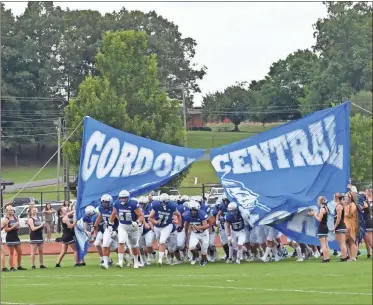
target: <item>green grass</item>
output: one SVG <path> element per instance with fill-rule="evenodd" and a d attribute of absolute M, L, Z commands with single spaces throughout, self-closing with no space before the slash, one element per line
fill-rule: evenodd
<path fill-rule="evenodd" d="M 24 190 L 16 196 L 19 197 L 33 197 L 40 202 L 41 202 L 41 193 L 43 193 L 43 201 L 53 201 L 57 200 L 57 185 L 51 185 L 53 186 L 49 186 L 34 188 L 29 188 Z M 17 191 L 13 191 L 13 192 L 4 194 L 4 201 L 6 202 L 10 200 L 16 195 Z M 59 193 L 60 195 L 60 200 L 63 200 L 63 187 L 61 184 Z"/>
<path fill-rule="evenodd" d="M 213 148 L 217 147 L 238 141 L 256 134 L 270 129 L 280 124 L 269 124 L 264 127 L 260 124 L 242 124 L 239 126 L 240 132 L 221 132 L 217 131 L 219 127 L 227 127 L 233 130 L 234 126 L 232 123 L 223 123 L 219 124 L 207 125 L 212 128 L 212 132 L 206 131 L 188 131 L 188 147 L 193 148 Z"/>
<path fill-rule="evenodd" d="M 79 268 L 72 267 L 72 255 L 67 255 L 62 263 L 62 268 L 54 268 L 56 256 L 46 256 L 46 264 L 49 268 L 44 270 L 38 269 L 12 273 L 2 273 L 1 289 L 1 304 L 196 304 L 356 304 L 372 304 L 372 261 L 362 256 L 357 263 L 338 263 L 334 257 L 330 264 L 323 264 L 317 259 L 296 263 L 293 258 L 274 263 L 261 263 L 255 262 L 238 265 L 227 264 L 220 262 L 209 264 L 203 268 L 186 264 L 171 266 L 165 265 L 160 268 L 154 265 L 136 270 L 132 268 L 103 270 L 98 267 L 98 259 L 96 254 L 90 254 L 86 259 L 88 266 Z M 24 258 L 24 267 L 31 268 L 27 258 Z M 112 257 L 116 262 L 116 253 Z"/>
<path fill-rule="evenodd" d="M 1 173 L 2 179 L 13 181 L 15 184 L 28 182 L 40 169 L 43 166 L 31 166 L 29 167 L 3 167 Z M 55 178 L 57 177 L 57 170 L 56 166 L 48 166 L 44 168 L 34 180 L 43 180 Z"/>
<path fill-rule="evenodd" d="M 200 162 L 192 163 L 190 171 L 187 177 L 185 177 L 180 185 L 179 189 L 180 193 L 184 194 L 193 195 L 201 195 L 201 187 L 203 183 L 219 183 L 218 177 L 217 177 L 214 169 L 210 161 L 202 161 Z M 196 176 L 198 178 L 196 186 L 194 183 Z M 186 188 L 188 187 L 194 187 L 192 188 Z"/>

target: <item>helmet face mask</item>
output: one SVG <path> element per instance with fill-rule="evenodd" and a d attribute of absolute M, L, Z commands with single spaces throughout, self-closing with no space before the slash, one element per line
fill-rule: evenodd
<path fill-rule="evenodd" d="M 196 217 L 198 215 L 200 208 L 200 204 L 196 201 L 190 201 L 189 204 L 190 212 L 191 216 Z"/>
<path fill-rule="evenodd" d="M 168 203 L 170 199 L 169 195 L 165 193 L 161 194 L 159 199 L 160 203 L 162 206 L 166 206 Z"/>
<path fill-rule="evenodd" d="M 129 201 L 130 193 L 126 190 L 122 190 L 122 192 L 121 190 L 119 194 L 118 198 L 119 196 L 119 201 L 123 204 L 127 203 Z"/>
<path fill-rule="evenodd" d="M 88 206 L 85 208 L 85 215 L 88 216 L 93 216 L 95 214 L 95 210 L 94 206 L 90 206 L 92 205 Z"/>
<path fill-rule="evenodd" d="M 228 209 L 228 213 L 234 216 L 237 216 L 238 214 L 238 205 L 236 203 L 232 202 L 233 203 L 229 203 L 228 206 L 227 211 Z"/>
<path fill-rule="evenodd" d="M 111 195 L 107 194 L 104 194 L 101 198 L 101 205 L 106 209 L 110 208 L 110 207 L 112 204 L 112 199 Z"/>

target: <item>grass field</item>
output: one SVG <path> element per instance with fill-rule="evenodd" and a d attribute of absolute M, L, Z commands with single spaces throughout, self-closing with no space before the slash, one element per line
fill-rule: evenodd
<path fill-rule="evenodd" d="M 17 183 L 22 183 L 27 182 L 39 171 L 42 166 L 37 166 L 23 167 L 16 167 L 18 168 L 10 167 L 3 167 L 1 173 L 3 179 L 12 181 L 16 184 Z M 35 179 L 36 180 L 42 180 L 56 178 L 57 176 L 57 170 L 56 166 L 48 166 L 43 169 Z"/>
<path fill-rule="evenodd" d="M 41 202 L 41 193 L 43 193 L 43 201 L 52 201 L 57 200 L 57 185 L 51 185 L 53 186 L 48 186 L 42 187 L 25 189 L 16 196 L 18 197 L 33 197 L 40 202 Z M 4 200 L 5 202 L 12 199 L 18 191 L 12 191 L 14 192 L 4 194 Z M 60 186 L 60 200 L 64 199 L 63 198 L 63 186 Z"/>
<path fill-rule="evenodd" d="M 165 265 L 161 267 L 151 266 L 136 270 L 131 268 L 103 270 L 99 268 L 97 255 L 92 254 L 87 257 L 87 267 L 73 268 L 72 255 L 67 256 L 59 269 L 54 267 L 57 256 L 46 256 L 46 264 L 49 268 L 44 270 L 38 269 L 1 274 L 1 304 L 168 304 L 328 304 L 372 304 L 372 261 L 362 256 L 356 263 L 339 263 L 333 258 L 331 264 L 323 264 L 317 259 L 296 263 L 293 258 L 274 263 L 262 263 L 256 262 L 234 265 L 221 262 L 210 264 L 202 268 L 198 265 L 185 264 L 173 266 Z M 30 268 L 25 257 L 24 267 Z M 116 261 L 116 255 L 112 258 Z"/>

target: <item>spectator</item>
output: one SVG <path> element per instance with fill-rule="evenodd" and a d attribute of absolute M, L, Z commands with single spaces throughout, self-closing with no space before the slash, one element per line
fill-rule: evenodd
<path fill-rule="evenodd" d="M 9 251 L 9 259 L 10 271 L 23 270 L 28 270 L 23 268 L 21 264 L 22 258 L 22 251 L 18 234 L 19 227 L 19 223 L 17 217 L 13 216 L 15 211 L 13 207 L 9 205 L 6 210 L 6 214 L 7 224 L 5 225 L 6 239 L 6 243 L 8 247 Z M 18 253 L 17 254 L 17 264 L 18 266 L 16 270 L 13 261 L 14 252 Z"/>
<path fill-rule="evenodd" d="M 43 263 L 43 242 L 44 244 L 43 235 L 43 229 L 45 225 L 38 216 L 38 210 L 37 208 L 33 208 L 30 212 L 30 216 L 28 220 L 28 224 L 30 229 L 30 237 L 31 255 L 31 259 L 32 269 L 36 269 L 35 264 L 35 256 L 38 251 L 39 254 L 40 269 L 46 268 Z"/>
<path fill-rule="evenodd" d="M 56 211 L 52 208 L 50 203 L 47 203 L 44 209 L 43 208 L 43 213 L 44 217 L 45 225 L 47 233 L 47 242 L 51 242 L 51 233 L 53 232 L 54 222 L 54 214 L 56 214 Z"/>
<path fill-rule="evenodd" d="M 371 257 L 372 246 L 373 242 L 372 240 L 373 234 L 372 229 L 373 225 L 372 212 L 372 204 L 371 197 L 372 197 L 368 189 L 363 195 L 365 200 L 364 201 L 363 209 L 364 217 L 364 218 L 366 225 L 364 237 L 364 241 L 366 246 L 367 254 L 367 258 Z"/>
<path fill-rule="evenodd" d="M 1 244 L 0 249 L 1 263 L 1 267 L 3 272 L 8 272 L 9 270 L 10 269 L 6 268 L 6 254 L 4 244 L 5 244 L 6 234 L 4 230 L 4 229 L 8 222 L 6 218 L 2 218 L 1 221 Z"/>
<path fill-rule="evenodd" d="M 73 211 L 69 211 L 63 210 L 67 212 L 63 217 L 62 220 L 63 233 L 62 240 L 62 245 L 61 252 L 57 260 L 56 267 L 61 267 L 61 263 L 64 257 L 67 252 L 69 245 L 72 250 L 73 250 L 75 261 L 75 266 L 80 266 L 80 264 L 78 264 L 78 258 L 77 249 L 75 243 L 75 233 L 74 228 L 76 224 L 76 222 L 74 219 L 74 213 Z"/>

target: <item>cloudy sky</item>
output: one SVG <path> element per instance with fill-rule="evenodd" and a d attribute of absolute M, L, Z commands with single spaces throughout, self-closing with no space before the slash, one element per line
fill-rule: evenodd
<path fill-rule="evenodd" d="M 123 6 L 130 10 L 138 10 L 146 12 L 153 10 L 164 17 L 178 25 L 183 37 L 193 37 L 198 44 L 196 51 L 195 62 L 208 67 L 208 73 L 200 83 L 202 94 L 195 97 L 195 105 L 199 105 L 204 94 L 218 90 L 222 90 L 238 81 L 245 81 L 260 80 L 268 73 L 270 65 L 277 60 L 285 58 L 288 54 L 299 49 L 310 48 L 315 42 L 312 25 L 319 19 L 326 16 L 326 10 L 322 2 L 236 2 L 232 3 L 222 2 L 118 2 L 54 2 L 63 8 L 68 7 L 72 10 L 77 9 L 90 9 L 99 11 L 103 13 L 120 10 Z M 5 7 L 11 9 L 16 16 L 22 14 L 28 2 L 6 2 Z"/>

